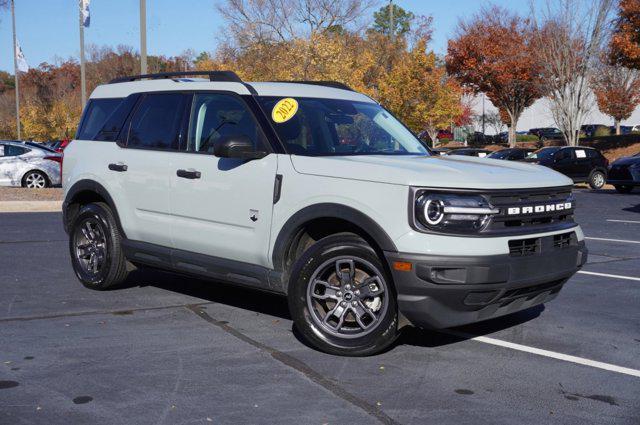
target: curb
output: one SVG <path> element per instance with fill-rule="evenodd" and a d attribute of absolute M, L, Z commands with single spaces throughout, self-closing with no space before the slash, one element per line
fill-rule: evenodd
<path fill-rule="evenodd" d="M 62 201 L 0 201 L 0 213 L 32 212 L 60 212 L 62 208 Z"/>

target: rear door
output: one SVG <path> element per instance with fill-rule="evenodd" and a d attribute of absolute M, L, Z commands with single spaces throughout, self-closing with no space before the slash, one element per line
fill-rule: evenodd
<path fill-rule="evenodd" d="M 241 97 L 233 93 L 197 93 L 192 96 L 187 137 L 181 151 L 172 156 L 170 203 L 174 222 L 172 231 L 175 247 L 179 249 L 242 262 L 267 266 L 275 178 L 277 170 L 277 155 L 272 153 L 261 159 L 247 161 L 238 159 L 218 158 L 213 155 L 215 145 L 224 136 L 241 135 L 252 139 L 256 149 L 270 151 L 264 135 L 251 111 Z"/>
<path fill-rule="evenodd" d="M 554 158 L 553 169 L 573 179 L 576 173 L 575 168 L 573 152 L 570 148 L 563 148 L 558 151 L 554 154 Z"/>
<path fill-rule="evenodd" d="M 590 157 L 587 151 L 590 151 L 590 149 L 581 149 L 577 148 L 573 149 L 574 155 L 574 179 L 579 180 L 586 180 L 589 176 L 593 168 L 594 168 L 593 164 L 594 158 Z"/>

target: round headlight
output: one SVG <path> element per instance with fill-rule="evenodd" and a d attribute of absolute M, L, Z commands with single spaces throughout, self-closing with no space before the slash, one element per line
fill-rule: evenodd
<path fill-rule="evenodd" d="M 425 202 L 424 209 L 424 217 L 428 224 L 432 225 L 436 225 L 440 223 L 444 217 L 444 204 L 442 200 L 436 199 L 429 199 Z"/>

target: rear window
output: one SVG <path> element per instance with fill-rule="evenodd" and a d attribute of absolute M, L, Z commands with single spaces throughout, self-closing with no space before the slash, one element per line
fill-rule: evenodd
<path fill-rule="evenodd" d="M 122 101 L 122 98 L 106 98 L 104 99 L 92 99 L 88 102 L 80 127 L 76 136 L 76 139 L 85 140 L 93 140 L 107 120 Z"/>

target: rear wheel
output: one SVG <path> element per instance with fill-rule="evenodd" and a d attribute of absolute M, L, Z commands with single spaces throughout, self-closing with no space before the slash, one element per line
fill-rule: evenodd
<path fill-rule="evenodd" d="M 70 229 L 69 246 L 73 268 L 76 275 L 83 285 L 91 289 L 102 290 L 119 285 L 126 279 L 127 273 L 126 259 L 121 248 L 121 236 L 110 208 L 105 203 L 91 203 L 82 207 L 75 218 Z"/>
<path fill-rule="evenodd" d="M 289 307 L 297 328 L 305 339 L 313 346 L 325 352 L 340 355 L 362 356 L 378 353 L 392 344 L 399 334 L 396 297 L 393 285 L 378 255 L 362 238 L 350 233 L 343 233 L 323 238 L 310 247 L 296 262 L 292 271 L 289 289 Z"/>
<path fill-rule="evenodd" d="M 42 172 L 37 170 L 33 170 L 26 173 L 22 180 L 22 186 L 29 188 L 44 188 L 49 186 L 48 177 Z"/>
<path fill-rule="evenodd" d="M 600 189 L 604 186 L 606 182 L 606 178 L 605 174 L 601 171 L 596 170 L 591 173 L 589 180 L 589 186 L 593 189 L 595 190 Z"/>
<path fill-rule="evenodd" d="M 629 185 L 616 185 L 615 188 L 619 193 L 627 194 L 633 191 L 633 186 Z"/>

